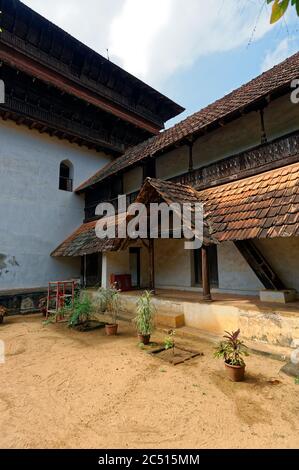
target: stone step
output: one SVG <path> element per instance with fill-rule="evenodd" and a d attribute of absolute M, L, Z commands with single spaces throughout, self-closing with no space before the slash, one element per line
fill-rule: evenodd
<path fill-rule="evenodd" d="M 155 321 L 157 325 L 162 327 L 175 328 L 173 329 L 184 327 L 185 323 L 185 321 L 184 314 L 180 313 L 172 312 L 162 312 L 164 313 L 157 312 L 155 316 Z"/>

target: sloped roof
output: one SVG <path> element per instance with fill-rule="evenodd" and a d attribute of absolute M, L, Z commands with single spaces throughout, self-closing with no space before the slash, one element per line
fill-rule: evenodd
<path fill-rule="evenodd" d="M 198 192 L 199 199 L 203 202 L 211 224 L 213 228 L 213 235 L 220 242 L 231 240 L 232 241 L 259 238 L 269 238 L 299 236 L 299 163 L 293 164 L 238 181 Z"/>
<path fill-rule="evenodd" d="M 187 118 L 179 123 L 142 143 L 130 149 L 124 154 L 100 170 L 76 189 L 81 192 L 90 186 L 99 182 L 131 166 L 148 157 L 152 157 L 157 153 L 173 145 L 199 131 L 204 129 L 222 119 L 227 118 L 237 112 L 259 101 L 275 91 L 281 90 L 289 86 L 293 79 L 298 78 L 299 72 L 299 52 L 298 52 L 278 65 L 225 96 Z"/>
<path fill-rule="evenodd" d="M 177 203 L 181 205 L 185 203 L 198 203 L 198 192 L 194 188 L 190 186 L 177 183 L 173 183 L 169 181 L 151 178 L 147 178 L 136 200 L 137 204 L 139 202 L 147 204 L 149 202 L 153 202 L 151 199 L 150 190 L 151 188 L 157 192 L 161 196 L 163 200 L 169 204 L 173 203 Z"/>
<path fill-rule="evenodd" d="M 148 203 L 152 200 L 152 188 L 157 193 L 169 204 L 174 202 L 180 204 L 201 202 L 204 206 L 205 222 L 208 232 L 204 232 L 205 243 L 215 243 L 260 238 L 269 238 L 299 236 L 299 163 L 290 165 L 248 178 L 201 191 L 197 191 L 191 187 L 175 183 L 154 179 L 147 179 L 136 201 Z M 76 231 L 51 254 L 55 256 L 79 256 L 95 252 L 117 250 L 121 245 L 120 240 L 101 240 L 96 237 L 95 230 L 96 221 L 83 225 Z M 119 216 L 122 221 L 128 215 L 124 213 Z"/>
<path fill-rule="evenodd" d="M 88 223 L 83 224 L 77 229 L 64 241 L 51 253 L 51 256 L 56 257 L 71 257 L 82 256 L 99 252 L 112 251 L 118 248 L 120 241 L 116 239 L 101 239 L 96 236 L 96 227 L 97 221 L 93 221 Z"/>

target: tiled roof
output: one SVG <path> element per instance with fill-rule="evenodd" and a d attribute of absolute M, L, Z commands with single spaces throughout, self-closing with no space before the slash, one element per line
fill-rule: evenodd
<path fill-rule="evenodd" d="M 299 163 L 290 165 L 237 181 L 225 184 L 201 191 L 197 191 L 191 187 L 166 181 L 152 179 L 147 181 L 142 189 L 137 201 L 144 199 L 148 184 L 156 189 L 167 203 L 176 202 L 182 204 L 186 202 L 192 203 L 201 201 L 204 205 L 205 222 L 208 226 L 212 242 L 232 241 L 259 238 L 266 238 L 299 236 Z"/>
<path fill-rule="evenodd" d="M 198 203 L 198 192 L 194 188 L 190 186 L 152 178 L 147 178 L 136 200 L 137 204 L 139 202 L 146 204 L 149 202 L 153 202 L 151 194 L 151 188 L 163 198 L 163 200 L 169 204 L 174 203 L 182 204 L 187 203 Z"/>
<path fill-rule="evenodd" d="M 204 203 L 205 225 L 208 230 L 205 234 L 205 243 L 209 235 L 209 241 L 214 243 L 259 238 L 269 238 L 299 236 L 299 162 L 282 168 L 270 171 L 248 178 L 201 191 L 197 191 L 191 187 L 183 185 L 155 179 L 147 179 L 136 201 L 146 203 L 157 200 L 152 191 L 158 194 L 169 204 L 174 202 L 179 204 L 200 202 Z M 101 240 L 96 237 L 95 230 L 96 221 L 83 225 L 53 252 L 52 256 L 79 256 L 99 251 L 110 251 L 120 248 L 120 240 Z M 122 220 L 126 217 L 125 213 L 120 216 Z"/>
<path fill-rule="evenodd" d="M 293 164 L 238 181 L 198 192 L 199 199 L 205 204 L 205 211 L 212 227 L 214 237 L 220 242 L 229 240 L 233 241 L 257 238 L 269 238 L 299 236 L 299 163 Z"/>
<path fill-rule="evenodd" d="M 299 52 L 294 55 L 283 62 L 237 89 L 210 105 L 156 136 L 130 149 L 124 154 L 100 170 L 94 175 L 78 187 L 76 191 L 81 191 L 94 184 L 99 182 L 112 175 L 131 166 L 148 157 L 150 157 L 189 136 L 220 120 L 228 117 L 238 111 L 251 105 L 277 90 L 287 87 L 293 79 L 299 78 Z"/>
<path fill-rule="evenodd" d="M 97 237 L 96 234 L 96 227 L 97 221 L 93 221 L 88 223 L 83 224 L 74 232 L 60 245 L 52 252 L 51 256 L 56 257 L 67 257 L 82 256 L 98 252 L 112 251 L 112 250 L 117 248 L 119 244 L 119 240 L 107 239 L 104 240 Z"/>

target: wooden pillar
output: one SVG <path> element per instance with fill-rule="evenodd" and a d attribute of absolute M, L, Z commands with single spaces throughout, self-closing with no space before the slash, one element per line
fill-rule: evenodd
<path fill-rule="evenodd" d="M 86 253 L 83 258 L 84 267 L 83 270 L 83 285 L 85 289 L 87 286 L 87 258 Z"/>
<path fill-rule="evenodd" d="M 260 109 L 260 113 L 261 129 L 261 144 L 263 144 L 267 143 L 267 137 L 265 125 L 264 114 L 264 109 Z"/>
<path fill-rule="evenodd" d="M 190 142 L 189 145 L 189 172 L 193 171 L 193 142 Z"/>
<path fill-rule="evenodd" d="M 155 266 L 154 255 L 155 257 L 154 248 L 154 239 L 149 239 L 149 282 L 150 290 L 154 292 L 152 293 L 155 293 Z"/>
<path fill-rule="evenodd" d="M 203 300 L 207 301 L 211 301 L 212 299 L 210 288 L 210 283 L 209 266 L 208 251 L 207 246 L 203 245 L 201 250 L 202 256 L 202 276 L 203 296 Z"/>

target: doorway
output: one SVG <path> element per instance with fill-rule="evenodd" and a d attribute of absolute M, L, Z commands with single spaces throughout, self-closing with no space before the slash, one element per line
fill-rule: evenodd
<path fill-rule="evenodd" d="M 132 288 L 137 289 L 141 288 L 140 287 L 140 248 L 130 248 L 129 257 L 129 261 L 131 278 L 131 282 Z"/>
<path fill-rule="evenodd" d="M 81 272 L 84 287 L 96 287 L 101 285 L 102 277 L 102 253 L 95 253 L 90 255 L 86 255 L 82 257 Z"/>

